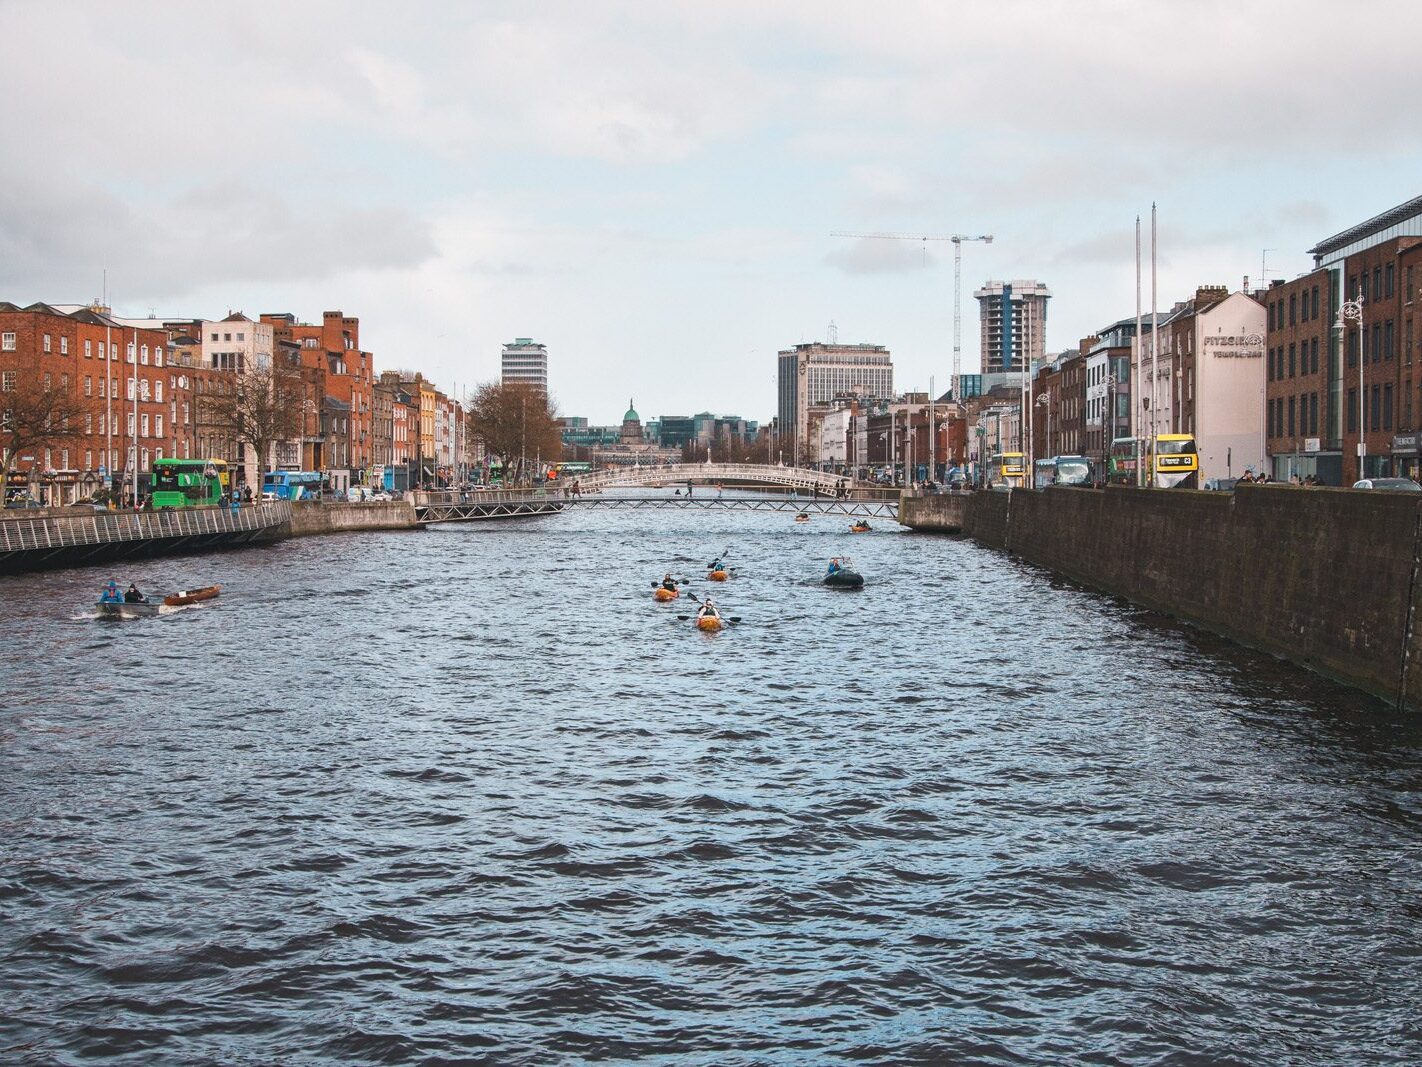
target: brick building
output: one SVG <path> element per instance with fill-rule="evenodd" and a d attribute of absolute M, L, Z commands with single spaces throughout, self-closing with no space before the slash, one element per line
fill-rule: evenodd
<path fill-rule="evenodd" d="M 1265 411 L 1266 437 L 1273 479 L 1280 481 L 1313 476 L 1330 485 L 1339 485 L 1343 473 L 1338 439 L 1328 437 L 1328 362 L 1330 337 L 1336 310 L 1331 305 L 1327 271 L 1316 270 L 1291 281 L 1279 281 L 1255 296 L 1266 308 L 1266 388 Z"/>
<path fill-rule="evenodd" d="M 188 377 L 172 364 L 166 330 L 128 326 L 113 318 L 107 308 L 95 306 L 66 312 L 40 302 L 23 307 L 0 301 L 0 392 L 15 392 L 25 380 L 69 394 L 89 409 L 70 438 L 19 455 L 14 465 L 38 496 L 53 503 L 68 503 L 102 489 L 106 478 L 146 491 L 152 460 L 166 456 L 191 456 L 194 451 L 191 427 L 183 418 L 192 411 Z"/>

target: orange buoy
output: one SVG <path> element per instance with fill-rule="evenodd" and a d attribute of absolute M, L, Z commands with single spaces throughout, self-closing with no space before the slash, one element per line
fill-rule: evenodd
<path fill-rule="evenodd" d="M 659 602 L 667 602 L 679 598 L 679 591 L 665 588 L 666 587 L 658 587 L 654 593 L 654 599 Z"/>
<path fill-rule="evenodd" d="M 708 580 L 720 582 L 724 582 L 728 580 L 728 572 L 723 569 L 721 570 L 714 570 L 708 573 Z"/>
<path fill-rule="evenodd" d="M 696 622 L 698 629 L 704 632 L 719 632 L 723 627 L 722 620 L 717 616 L 699 616 Z"/>

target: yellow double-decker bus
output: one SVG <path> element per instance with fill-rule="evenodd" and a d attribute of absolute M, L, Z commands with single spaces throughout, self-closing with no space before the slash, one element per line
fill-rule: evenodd
<path fill-rule="evenodd" d="M 1197 488 L 1199 466 L 1197 448 L 1193 434 L 1161 434 L 1156 437 L 1152 451 L 1153 462 L 1151 466 L 1154 474 L 1154 486 L 1158 488 Z"/>
<path fill-rule="evenodd" d="M 1141 485 L 1157 488 L 1197 488 L 1199 470 L 1197 448 L 1193 434 L 1161 434 L 1153 442 L 1148 438 L 1118 438 L 1113 441 L 1108 463 L 1108 480 L 1114 484 Z"/>
<path fill-rule="evenodd" d="M 997 483 L 1014 487 L 1021 487 L 1025 485 L 1027 476 L 1025 458 L 1022 452 L 1006 452 L 992 455 L 989 468 L 990 476 L 996 479 Z"/>

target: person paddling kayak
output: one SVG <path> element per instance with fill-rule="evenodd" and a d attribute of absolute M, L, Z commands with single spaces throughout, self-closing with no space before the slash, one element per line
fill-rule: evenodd
<path fill-rule="evenodd" d="M 670 591 L 677 591 L 677 583 L 669 571 L 664 576 L 661 585 L 662 588 Z"/>
<path fill-rule="evenodd" d="M 709 597 L 701 601 L 701 606 L 697 614 L 698 620 L 705 618 L 718 619 L 720 618 L 718 611 Z"/>

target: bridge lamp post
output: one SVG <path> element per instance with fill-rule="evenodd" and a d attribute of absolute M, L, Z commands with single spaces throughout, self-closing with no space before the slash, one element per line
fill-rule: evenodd
<path fill-rule="evenodd" d="M 1359 438 L 1357 446 L 1357 459 L 1358 465 L 1357 480 L 1367 477 L 1364 471 L 1366 455 L 1366 427 L 1364 421 L 1364 294 L 1361 284 L 1356 299 L 1342 302 L 1334 328 L 1340 331 L 1340 345 L 1346 346 L 1346 320 L 1356 320 L 1358 327 L 1358 422 Z"/>

